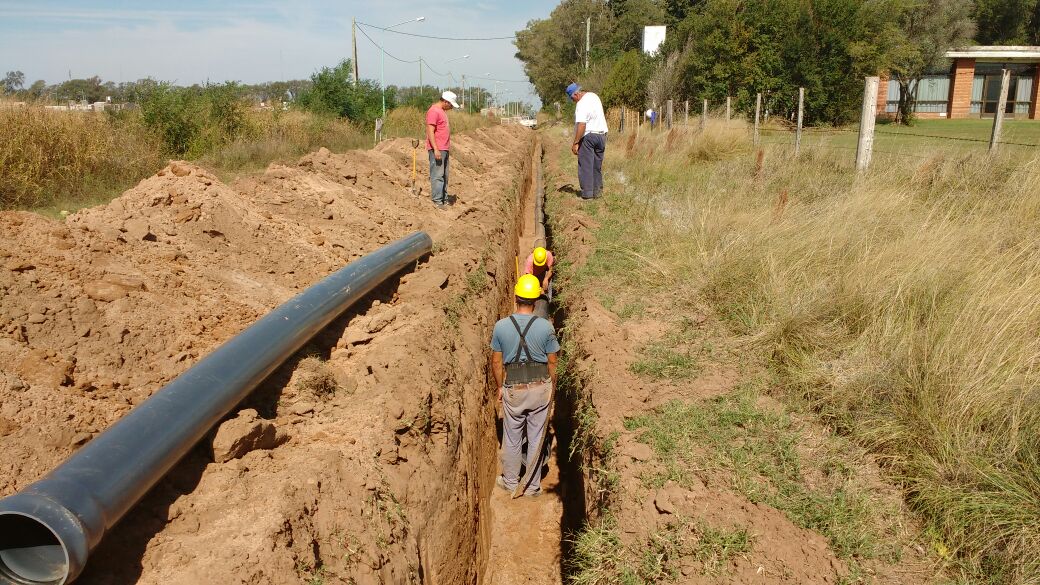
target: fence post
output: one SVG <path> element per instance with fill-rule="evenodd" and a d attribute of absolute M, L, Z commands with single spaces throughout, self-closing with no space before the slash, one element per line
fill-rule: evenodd
<path fill-rule="evenodd" d="M 700 123 L 700 129 L 703 131 L 706 127 L 707 120 L 708 114 L 708 100 L 704 98 L 702 109 L 702 115 Z"/>
<path fill-rule="evenodd" d="M 666 102 L 666 126 L 668 130 L 671 130 L 673 123 L 673 100 L 669 98 Z"/>
<path fill-rule="evenodd" d="M 726 102 L 726 122 L 730 121 L 731 117 L 731 97 L 727 95 Z"/>
<path fill-rule="evenodd" d="M 684 126 L 688 127 L 689 117 L 689 100 L 685 100 L 684 105 Z"/>
<path fill-rule="evenodd" d="M 804 104 L 804 87 L 800 87 L 798 93 L 798 100 L 797 123 L 795 147 L 795 153 L 796 157 L 799 155 L 802 132 Z"/>
<path fill-rule="evenodd" d="M 619 133 L 623 134 L 625 129 L 625 121 L 626 111 L 625 106 L 621 106 L 620 118 L 619 127 Z"/>
<path fill-rule="evenodd" d="M 1008 91 L 1010 82 L 1010 69 L 1002 69 L 1000 91 L 997 109 L 995 113 L 989 149 L 990 154 L 996 152 L 999 143 L 1005 111 Z"/>
<path fill-rule="evenodd" d="M 879 76 L 865 77 L 865 86 L 861 114 L 861 121 L 857 148 L 856 161 L 857 171 L 862 172 L 869 167 L 872 151 L 874 136 L 876 113 L 876 103 L 879 85 Z"/>
<path fill-rule="evenodd" d="M 760 116 L 762 96 L 761 93 L 756 93 L 756 101 L 754 123 L 754 132 L 753 141 L 754 145 L 758 145 L 760 141 L 759 131 L 760 129 Z"/>

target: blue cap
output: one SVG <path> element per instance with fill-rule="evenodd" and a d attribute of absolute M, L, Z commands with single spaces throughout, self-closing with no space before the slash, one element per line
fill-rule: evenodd
<path fill-rule="evenodd" d="M 566 92 L 569 98 L 573 98 L 573 96 L 576 92 L 581 91 L 581 87 L 576 83 L 572 83 L 566 88 Z"/>

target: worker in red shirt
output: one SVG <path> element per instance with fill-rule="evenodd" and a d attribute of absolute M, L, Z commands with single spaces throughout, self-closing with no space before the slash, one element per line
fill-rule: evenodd
<path fill-rule="evenodd" d="M 525 262 L 524 270 L 523 274 L 530 274 L 535 276 L 539 279 L 544 296 L 550 301 L 552 297 L 551 281 L 553 274 L 553 267 L 554 259 L 552 253 L 543 247 L 539 246 L 534 249 Z"/>
<path fill-rule="evenodd" d="M 427 148 L 429 157 L 431 186 L 431 198 L 434 205 L 439 209 L 446 209 L 450 203 L 448 192 L 448 176 L 450 140 L 450 129 L 448 117 L 446 112 L 459 107 L 456 93 L 449 91 L 444 91 L 439 100 L 428 109 L 426 116 L 426 126 Z"/>

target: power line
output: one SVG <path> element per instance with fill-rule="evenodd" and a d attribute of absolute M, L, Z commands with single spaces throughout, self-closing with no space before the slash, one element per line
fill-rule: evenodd
<path fill-rule="evenodd" d="M 454 41 L 487 41 L 510 40 L 514 40 L 516 36 L 492 37 L 443 37 L 410 33 L 377 26 L 361 22 L 357 22 L 358 25 L 380 30 L 396 34 L 427 39 Z"/>
<path fill-rule="evenodd" d="M 399 58 L 393 55 L 388 52 L 380 45 L 371 38 L 364 30 L 359 28 L 359 30 L 366 39 L 376 47 L 380 49 L 383 53 L 385 55 L 399 62 L 408 64 L 421 63 L 423 59 L 411 60 L 407 60 Z"/>

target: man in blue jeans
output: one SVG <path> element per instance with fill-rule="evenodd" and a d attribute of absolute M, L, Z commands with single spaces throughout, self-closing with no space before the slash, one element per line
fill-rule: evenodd
<path fill-rule="evenodd" d="M 603 189 L 602 168 L 608 128 L 600 98 L 595 93 L 583 91 L 577 83 L 572 83 L 567 87 L 566 92 L 569 98 L 576 103 L 575 116 L 576 122 L 574 139 L 572 145 L 572 153 L 578 156 L 578 172 L 582 199 L 592 199 L 600 196 Z"/>
<path fill-rule="evenodd" d="M 426 127 L 427 147 L 430 165 L 431 193 L 431 199 L 435 207 L 442 210 L 447 208 L 450 203 L 447 196 L 450 140 L 450 129 L 448 117 L 446 112 L 458 107 L 456 93 L 449 91 L 445 91 L 438 102 L 433 104 L 426 113 Z"/>

